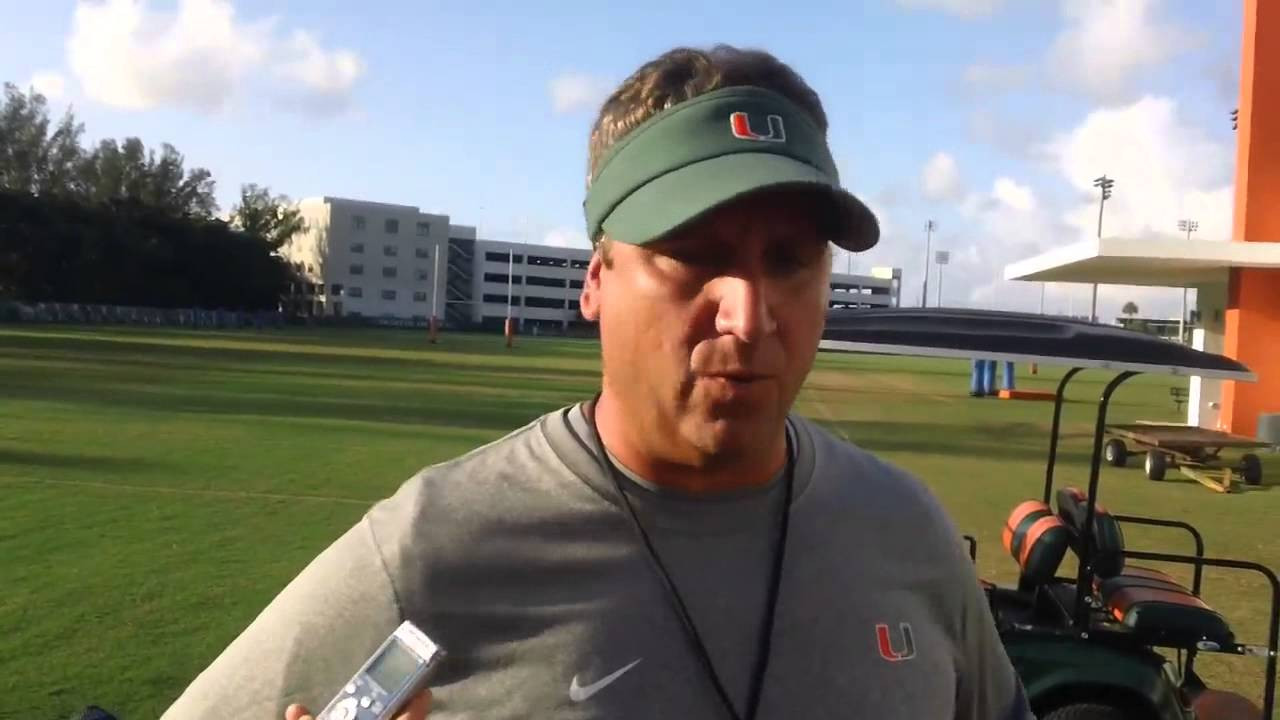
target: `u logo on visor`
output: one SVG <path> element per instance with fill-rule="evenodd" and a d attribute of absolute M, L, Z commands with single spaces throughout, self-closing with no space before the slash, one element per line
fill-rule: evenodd
<path fill-rule="evenodd" d="M 730 124 L 733 135 L 740 139 L 769 142 L 786 142 L 786 137 L 783 119 L 780 115 L 773 114 L 767 115 L 767 122 L 769 131 L 769 135 L 762 135 L 752 130 L 749 113 L 738 111 L 730 114 Z"/>

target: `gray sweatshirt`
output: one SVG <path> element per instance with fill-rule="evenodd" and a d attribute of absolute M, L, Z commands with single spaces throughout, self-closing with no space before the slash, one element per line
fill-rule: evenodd
<path fill-rule="evenodd" d="M 402 620 L 411 620 L 450 652 L 433 679 L 433 720 L 531 718 L 728 718 L 599 460 L 580 405 L 550 413 L 500 440 L 416 474 L 311 562 L 182 694 L 161 720 L 279 720 L 292 701 L 320 710 Z M 794 414 L 789 423 L 797 455 L 789 533 L 768 672 L 763 685 L 759 719 L 806 718 L 1021 720 L 1032 718 L 959 535 L 930 493 L 917 480 Z M 708 498 L 664 490 L 626 472 L 623 486 L 683 598 L 719 675 L 740 713 L 745 705 L 768 588 L 784 483 Z"/>

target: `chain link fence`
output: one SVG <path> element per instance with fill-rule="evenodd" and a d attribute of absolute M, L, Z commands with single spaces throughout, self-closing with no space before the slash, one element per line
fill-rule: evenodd
<path fill-rule="evenodd" d="M 157 308 L 73 303 L 0 301 L 0 322 L 52 324 L 149 326 L 200 329 L 281 328 L 287 323 L 284 313 L 273 311 L 248 312 L 191 308 Z"/>

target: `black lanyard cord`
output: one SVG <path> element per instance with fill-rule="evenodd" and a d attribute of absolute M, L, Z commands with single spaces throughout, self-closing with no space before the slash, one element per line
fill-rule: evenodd
<path fill-rule="evenodd" d="M 661 559 L 648 533 L 644 528 L 620 480 L 620 471 L 616 468 L 603 444 L 595 418 L 595 408 L 599 398 L 598 394 L 589 408 L 588 416 L 602 467 L 614 484 L 620 499 L 668 597 L 683 626 L 686 635 L 725 709 L 734 720 L 754 720 L 757 714 L 769 662 L 789 526 L 789 518 L 793 492 L 795 460 L 790 432 L 786 433 L 787 459 L 784 477 L 785 495 L 774 552 L 772 571 L 762 625 L 757 642 L 757 652 L 750 685 L 745 714 L 739 714 L 716 669 L 705 644 L 670 573 Z"/>

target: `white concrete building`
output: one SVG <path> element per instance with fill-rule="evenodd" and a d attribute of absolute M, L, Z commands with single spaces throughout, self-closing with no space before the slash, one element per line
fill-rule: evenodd
<path fill-rule="evenodd" d="M 900 268 L 873 268 L 870 275 L 863 275 L 833 272 L 830 279 L 831 291 L 828 304 L 830 308 L 900 307 L 901 277 L 902 273 Z"/>
<path fill-rule="evenodd" d="M 307 293 L 315 315 L 336 316 L 355 316 L 425 323 L 431 314 L 433 297 L 443 315 L 444 286 L 433 282 L 437 256 L 453 234 L 474 237 L 475 229 L 451 226 L 448 216 L 423 213 L 416 207 L 327 197 L 305 199 L 297 203 L 308 229 L 291 240 L 281 251 L 286 258 L 300 265 L 308 282 Z"/>
<path fill-rule="evenodd" d="M 308 228 L 281 250 L 287 259 L 300 265 L 307 280 L 306 295 L 313 314 L 320 316 L 361 316 L 381 323 L 425 325 L 434 312 L 448 328 L 483 328 L 501 331 L 507 318 L 509 293 L 511 315 L 521 333 L 586 329 L 579 310 L 579 297 L 591 250 L 478 239 L 475 227 L 451 224 L 449 216 L 423 213 L 416 207 L 321 196 L 298 202 Z M 830 307 L 882 307 L 899 305 L 901 270 L 883 267 L 868 275 L 832 273 Z"/>
<path fill-rule="evenodd" d="M 532 332 L 534 328 L 559 332 L 584 322 L 579 311 L 579 297 L 586 268 L 591 256 L 591 250 L 499 241 L 455 239 L 450 244 L 449 264 L 448 319 L 451 326 L 477 326 L 502 331 L 507 315 L 509 294 L 511 315 L 521 332 Z"/>

